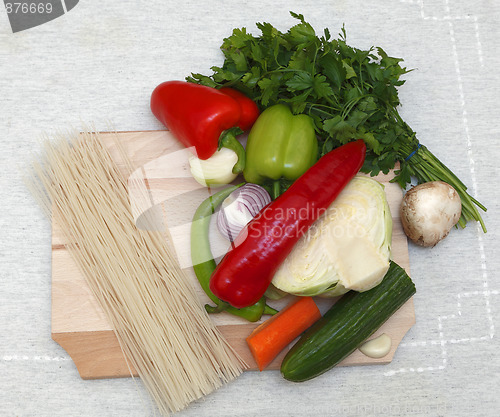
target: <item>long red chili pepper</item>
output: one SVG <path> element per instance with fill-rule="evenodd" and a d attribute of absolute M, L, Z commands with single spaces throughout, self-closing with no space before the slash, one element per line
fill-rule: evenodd
<path fill-rule="evenodd" d="M 254 304 L 261 298 L 268 287 L 277 269 L 292 249 L 295 244 L 314 222 L 329 206 L 347 184 L 356 174 L 364 163 L 366 146 L 362 139 L 346 144 L 328 153 L 293 183 L 289 189 L 266 207 L 244 228 L 235 241 L 235 248 L 227 253 L 219 264 L 211 277 L 210 288 L 216 296 L 237 308 L 241 308 Z"/>
<path fill-rule="evenodd" d="M 240 92 L 230 88 L 215 89 L 211 87 L 180 81 L 167 81 L 157 86 L 151 96 L 151 110 L 158 120 L 162 122 L 183 145 L 189 148 L 194 146 L 198 158 L 205 160 L 212 156 L 221 145 L 237 152 L 240 161 L 235 173 L 241 172 L 244 164 L 244 149 L 235 138 L 236 133 L 250 129 L 260 113 L 255 102 Z"/>

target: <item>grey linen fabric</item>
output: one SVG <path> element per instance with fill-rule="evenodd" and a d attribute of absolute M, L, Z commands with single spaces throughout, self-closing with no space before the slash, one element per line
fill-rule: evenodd
<path fill-rule="evenodd" d="M 4 9 L 0 13 L 0 416 L 150 416 L 158 414 L 138 379 L 82 381 L 67 353 L 50 338 L 51 243 L 50 225 L 20 179 L 32 152 L 39 148 L 38 138 L 92 122 L 97 129 L 142 130 L 163 128 L 149 112 L 149 96 L 154 87 L 163 80 L 182 79 L 191 72 L 208 73 L 210 66 L 223 63 L 218 47 L 235 26 L 258 32 L 253 23 L 267 20 L 284 31 L 294 22 L 287 10 L 303 13 L 318 31 L 326 27 L 335 35 L 345 23 L 349 43 L 359 47 L 382 46 L 390 55 L 405 58 L 405 65 L 416 70 L 406 75 L 407 83 L 401 88 L 402 116 L 417 133 L 419 138 L 470 187 L 470 192 L 489 208 L 484 217 L 489 231 L 484 235 L 474 223 L 463 230 L 454 230 L 446 240 L 430 250 L 410 246 L 411 273 L 418 289 L 414 299 L 417 322 L 405 337 L 391 365 L 339 368 L 307 383 L 295 384 L 284 381 L 277 371 L 246 373 L 233 383 L 195 403 L 178 415 L 187 416 L 360 416 L 497 416 L 500 405 L 499 320 L 499 218 L 500 128 L 498 124 L 500 5 L 497 1 L 471 0 L 295 1 L 161 1 L 139 2 L 129 0 L 109 2 L 80 1 L 73 9 L 56 20 L 13 34 Z"/>

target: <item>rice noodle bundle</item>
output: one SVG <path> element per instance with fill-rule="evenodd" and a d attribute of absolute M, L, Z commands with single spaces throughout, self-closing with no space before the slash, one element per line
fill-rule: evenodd
<path fill-rule="evenodd" d="M 243 363 L 208 317 L 189 280 L 181 269 L 171 246 L 164 235 L 159 232 L 141 230 L 136 227 L 131 209 L 127 183 L 96 133 L 87 133 L 80 135 L 76 134 L 45 142 L 43 159 L 33 162 L 33 170 L 29 182 L 34 194 L 66 235 L 67 247 L 84 274 L 86 281 L 113 328 L 126 358 L 136 370 L 163 415 L 183 409 L 190 403 L 235 378 L 242 372 Z"/>

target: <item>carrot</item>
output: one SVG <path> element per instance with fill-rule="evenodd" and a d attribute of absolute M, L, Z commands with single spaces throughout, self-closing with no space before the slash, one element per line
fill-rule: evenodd
<path fill-rule="evenodd" d="M 276 314 L 256 328 L 253 331 L 246 339 L 248 345 L 252 354 L 255 359 L 260 370 L 261 371 L 271 363 L 282 350 L 288 346 L 291 342 L 320 318 L 321 314 L 317 306 L 312 297 L 300 297 Z"/>

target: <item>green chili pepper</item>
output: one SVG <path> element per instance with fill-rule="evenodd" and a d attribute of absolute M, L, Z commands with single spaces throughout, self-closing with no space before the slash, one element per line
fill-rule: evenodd
<path fill-rule="evenodd" d="M 191 254 L 194 271 L 201 286 L 206 294 L 217 306 L 205 305 L 207 312 L 212 313 L 218 313 L 224 311 L 243 318 L 251 322 L 258 321 L 263 314 L 274 314 L 278 311 L 266 304 L 265 298 L 261 298 L 258 302 L 251 306 L 240 309 L 234 308 L 227 303 L 217 298 L 212 292 L 209 287 L 210 277 L 217 266 L 210 248 L 209 237 L 210 216 L 214 214 L 216 209 L 229 194 L 238 188 L 241 185 L 228 187 L 216 193 L 203 201 L 194 214 L 191 229 Z"/>
<path fill-rule="evenodd" d="M 318 143 L 315 133 L 314 124 L 312 118 L 305 114 L 293 115 L 288 106 L 281 103 L 268 108 L 260 115 L 250 131 L 246 147 L 246 163 L 244 171 L 245 180 L 252 183 L 271 186 L 271 193 L 275 199 L 280 193 L 280 180 L 294 181 L 317 161 L 318 153 Z"/>

